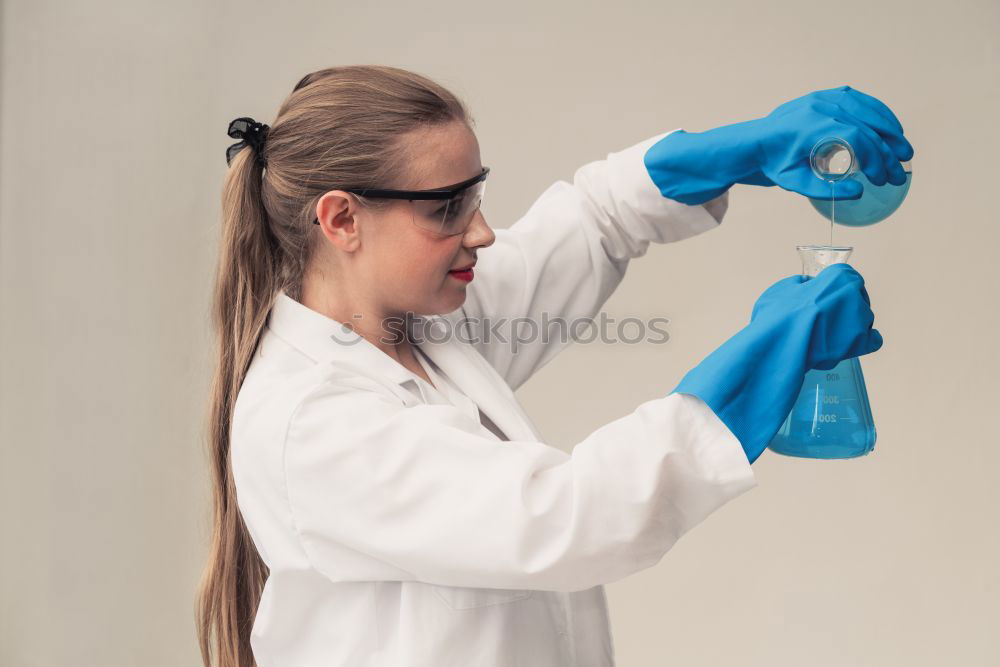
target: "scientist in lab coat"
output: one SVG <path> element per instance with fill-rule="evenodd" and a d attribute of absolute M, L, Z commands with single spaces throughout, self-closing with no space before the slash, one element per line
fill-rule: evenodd
<path fill-rule="evenodd" d="M 512 392 L 568 345 L 560 336 L 511 343 L 484 335 L 488 320 L 593 318 L 620 283 L 630 262 L 654 243 L 676 242 L 718 227 L 726 212 L 732 184 L 774 185 L 823 197 L 793 164 L 831 122 L 857 142 L 873 182 L 898 180 L 885 151 L 911 151 L 896 126 L 870 98 L 845 86 L 805 96 L 777 116 L 703 133 L 663 132 L 577 168 L 571 182 L 557 181 L 509 228 L 492 230 L 479 210 L 488 176 L 467 111 L 453 94 L 421 75 L 387 66 L 356 66 L 322 69 L 303 78 L 282 105 L 272 127 L 243 116 L 231 122 L 224 214 L 214 313 L 221 341 L 211 414 L 216 530 L 198 601 L 199 634 L 206 665 L 312 666 L 606 666 L 615 664 L 604 585 L 656 564 L 679 538 L 720 506 L 755 486 L 751 465 L 786 415 L 807 368 L 874 351 L 881 343 L 859 275 L 846 264 L 806 282 L 792 276 L 772 285 L 755 305 L 753 322 L 687 374 L 675 391 L 647 397 L 632 412 L 593 431 L 568 454 L 544 442 Z"/>

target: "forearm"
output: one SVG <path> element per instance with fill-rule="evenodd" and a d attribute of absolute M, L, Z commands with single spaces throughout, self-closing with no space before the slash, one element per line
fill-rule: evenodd
<path fill-rule="evenodd" d="M 644 156 L 646 168 L 664 196 L 689 205 L 701 204 L 716 197 L 737 182 L 753 184 L 758 180 L 758 160 L 753 120 L 699 132 L 675 131 L 651 146 Z"/>
<path fill-rule="evenodd" d="M 757 458 L 780 427 L 795 401 L 805 376 L 810 324 L 803 319 L 794 324 L 777 322 L 766 325 L 755 323 L 743 328 L 684 376 L 673 392 L 691 394 L 702 399 L 739 440 L 751 463 Z"/>

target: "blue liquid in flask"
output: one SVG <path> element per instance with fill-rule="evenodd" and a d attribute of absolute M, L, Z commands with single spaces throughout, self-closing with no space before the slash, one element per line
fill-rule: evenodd
<path fill-rule="evenodd" d="M 832 193 L 829 199 L 809 198 L 810 203 L 824 217 L 838 224 L 855 227 L 868 226 L 880 222 L 895 212 L 908 194 L 912 178 L 911 160 L 899 163 L 905 174 L 905 182 L 898 186 L 888 182 L 880 186 L 874 185 L 860 168 L 853 148 L 847 141 L 839 137 L 826 137 L 815 144 L 810 155 L 810 166 L 817 177 L 832 184 L 837 181 L 852 180 L 860 183 L 863 189 L 861 197 L 852 200 L 844 199 L 835 202 Z"/>
<path fill-rule="evenodd" d="M 844 459 L 866 455 L 874 449 L 876 433 L 860 361 L 856 357 L 844 360 L 830 370 L 814 369 L 807 371 L 799 394 L 789 414 L 767 447 L 773 451 L 788 456 L 821 459 Z M 803 274 L 812 277 L 829 264 L 845 262 L 853 249 L 849 247 L 821 246 L 796 246 L 803 260 Z"/>

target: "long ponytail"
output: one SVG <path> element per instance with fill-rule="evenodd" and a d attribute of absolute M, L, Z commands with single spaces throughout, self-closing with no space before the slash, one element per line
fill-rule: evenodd
<path fill-rule="evenodd" d="M 252 148 L 244 148 L 234 155 L 223 189 L 221 237 L 213 303 L 213 323 L 218 335 L 218 362 L 212 382 L 207 435 L 213 493 L 211 542 L 206 566 L 198 588 L 195 612 L 200 650 L 205 667 L 254 667 L 249 633 L 269 573 L 240 514 L 230 458 L 230 438 L 234 404 L 251 363 L 278 288 L 299 299 L 302 278 L 311 258 L 318 228 L 311 223 L 317 200 L 329 190 L 351 187 L 391 187 L 407 178 L 405 136 L 426 126 L 457 121 L 471 126 L 472 120 L 462 102 L 443 87 L 419 74 L 388 66 L 356 65 L 321 69 L 302 78 L 280 108 L 263 147 L 267 168 L 261 167 Z"/>

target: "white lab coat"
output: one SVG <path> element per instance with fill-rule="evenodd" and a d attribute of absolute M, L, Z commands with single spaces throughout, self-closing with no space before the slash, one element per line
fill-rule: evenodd
<path fill-rule="evenodd" d="M 448 398 L 364 339 L 279 292 L 235 406 L 231 446 L 238 505 L 255 544 L 270 571 L 252 629 L 251 644 L 259 667 L 613 666 L 614 652 L 603 585 L 656 564 L 680 537 L 720 506 L 756 484 L 740 442 L 699 398 L 684 394 L 666 395 L 676 378 L 664 378 L 663 395 L 647 397 L 634 411 L 599 428 L 567 452 L 545 444 L 512 392 L 567 345 L 557 336 L 525 343 L 513 354 L 510 344 L 449 335 L 444 343 L 423 342 L 419 348 L 468 399 Z M 717 227 L 728 205 L 727 194 L 702 206 L 687 206 L 661 196 L 643 166 L 643 154 L 663 133 L 576 169 L 572 183 L 557 181 L 509 228 L 496 230 L 496 243 L 479 251 L 476 272 L 462 309 L 438 318 L 438 326 L 458 327 L 462 317 L 594 318 L 622 279 L 630 259 L 644 255 L 650 242 L 674 242 Z M 509 439 L 501 439 L 478 419 L 480 408 Z"/>

